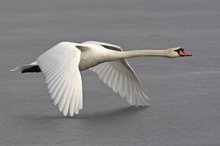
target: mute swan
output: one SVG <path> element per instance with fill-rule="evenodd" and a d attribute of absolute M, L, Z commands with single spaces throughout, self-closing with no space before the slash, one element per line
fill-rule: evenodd
<path fill-rule="evenodd" d="M 83 101 L 82 82 L 81 78 L 80 71 L 84 70 L 89 69 L 96 73 L 102 81 L 115 91 L 113 92 L 119 93 L 121 97 L 125 97 L 127 101 L 130 105 L 137 106 L 143 106 L 148 105 L 147 100 L 148 98 L 145 94 L 142 87 L 140 82 L 135 72 L 128 63 L 125 58 L 138 57 L 142 56 L 151 57 L 167 57 L 172 58 L 177 57 L 192 56 L 188 52 L 181 48 L 174 48 L 163 50 L 144 50 L 122 51 L 121 47 L 115 45 L 102 42 L 88 41 L 83 43 L 63 42 L 59 43 L 38 57 L 36 61 L 32 63 L 19 66 L 10 71 L 21 71 L 22 73 L 31 72 L 43 72 L 46 79 L 47 86 L 52 99 L 54 100 L 54 104 L 57 105 L 58 103 L 59 110 L 64 116 L 78 114 L 83 107 Z"/>

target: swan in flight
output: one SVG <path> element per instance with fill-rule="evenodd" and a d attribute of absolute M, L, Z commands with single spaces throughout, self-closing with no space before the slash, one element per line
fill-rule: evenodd
<path fill-rule="evenodd" d="M 174 48 L 163 50 L 141 50 L 123 51 L 120 46 L 115 45 L 102 42 L 92 41 L 88 41 L 83 43 L 61 42 L 56 45 L 38 57 L 36 61 L 32 63 L 28 64 L 21 65 L 11 70 L 12 71 L 21 71 L 21 73 L 36 72 L 43 72 L 49 92 L 53 101 L 55 105 L 58 105 L 60 112 L 63 112 L 64 117 L 68 115 L 73 116 L 78 113 L 83 107 L 83 100 L 82 81 L 81 76 L 79 72 L 84 70 L 89 69 L 96 73 L 102 81 L 110 87 L 115 93 L 119 93 L 120 96 L 125 98 L 130 105 L 135 106 L 144 106 L 149 104 L 147 102 L 148 98 L 144 92 L 140 82 L 136 74 L 126 60 L 126 58 L 139 57 L 164 57 L 173 58 L 177 57 L 192 56 L 182 48 Z"/>

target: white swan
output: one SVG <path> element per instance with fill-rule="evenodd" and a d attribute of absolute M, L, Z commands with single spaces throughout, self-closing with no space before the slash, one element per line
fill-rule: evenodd
<path fill-rule="evenodd" d="M 113 89 L 114 92 L 119 93 L 121 97 L 125 97 L 127 101 L 130 105 L 137 106 L 143 106 L 148 104 L 147 101 L 148 97 L 144 93 L 143 89 L 138 78 L 136 74 L 128 63 L 125 58 L 137 57 L 141 56 L 164 57 L 171 57 L 171 58 L 183 56 L 192 56 L 181 48 L 174 48 L 163 50 L 144 50 L 122 51 L 121 47 L 111 44 L 100 42 L 93 41 L 89 41 L 80 44 L 71 42 L 62 42 L 56 45 L 38 57 L 37 61 L 32 63 L 19 66 L 10 71 L 16 71 L 20 70 L 22 73 L 31 72 L 40 72 L 42 71 L 45 76 L 48 89 L 52 99 L 54 100 L 54 104 L 58 106 L 61 113 L 62 111 L 64 116 L 78 114 L 83 107 L 83 101 L 82 82 L 81 78 L 80 71 L 87 69 L 89 69 L 95 72 L 103 82 Z"/>

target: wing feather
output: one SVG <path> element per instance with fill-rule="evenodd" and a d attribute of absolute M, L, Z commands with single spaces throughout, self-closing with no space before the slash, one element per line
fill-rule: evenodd
<path fill-rule="evenodd" d="M 77 45 L 74 43 L 67 42 L 63 42 L 58 44 L 46 52 L 41 55 L 37 60 L 37 62 L 45 76 L 46 81 L 49 92 L 51 95 L 51 99 L 55 100 L 54 101 L 55 106 L 56 105 L 58 104 L 59 110 L 64 113 L 62 114 L 65 116 L 69 115 L 72 116 L 79 113 L 79 110 L 83 109 L 82 108 L 82 101 L 83 97 L 82 92 L 82 82 L 80 72 L 78 67 L 79 65 L 80 57 L 81 53 L 75 46 Z"/>
<path fill-rule="evenodd" d="M 65 86 L 63 86 L 63 89 L 61 95 L 62 99 L 61 97 L 59 102 L 58 105 L 60 112 L 64 110 L 63 109 L 65 102 L 67 98 L 66 94 L 68 91 L 68 84 L 69 83 L 65 82 Z"/>
<path fill-rule="evenodd" d="M 75 105 L 76 107 L 75 102 L 76 98 L 71 98 L 71 102 L 70 109 L 69 113 L 70 111 L 70 116 L 73 116 L 75 112 L 74 109 L 75 111 Z M 76 90 L 71 91 L 74 93 L 72 94 L 76 96 Z"/>
<path fill-rule="evenodd" d="M 140 106 L 148 105 L 147 100 L 149 99 L 145 94 L 142 87 L 140 82 L 136 74 L 132 68 L 124 58 L 120 60 L 110 62 L 106 62 L 98 65 L 90 69 L 91 70 L 95 72 L 103 82 L 109 86 L 115 93 L 119 93 L 119 94 L 122 98 L 125 97 L 128 103 L 135 106 Z M 88 41 L 90 42 L 84 42 L 84 44 L 96 44 L 102 46 L 107 49 L 111 49 L 117 51 L 122 51 L 121 47 L 115 45 L 102 42 L 92 41 Z"/>
<path fill-rule="evenodd" d="M 63 78 L 62 83 L 59 89 L 58 90 L 57 94 L 56 95 L 56 99 L 55 97 L 54 104 L 56 105 L 60 102 L 61 96 L 62 98 L 66 98 L 67 97 L 62 97 L 63 92 L 65 85 L 66 87 L 66 82 Z"/>

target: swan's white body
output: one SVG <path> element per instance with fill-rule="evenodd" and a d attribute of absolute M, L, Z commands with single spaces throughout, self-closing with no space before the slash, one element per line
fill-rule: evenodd
<path fill-rule="evenodd" d="M 33 67 L 38 66 L 45 76 L 47 85 L 50 93 L 55 105 L 58 104 L 59 110 L 63 112 L 64 116 L 68 115 L 72 116 L 79 113 L 79 112 L 83 107 L 83 101 L 82 82 L 80 72 L 81 71 L 89 68 L 97 74 L 101 80 L 111 88 L 112 88 L 114 92 L 119 93 L 121 97 L 125 97 L 128 103 L 134 106 L 143 106 L 147 105 L 147 101 L 148 97 L 144 93 L 143 89 L 137 76 L 131 67 L 125 59 L 126 58 L 141 56 L 150 56 L 173 57 L 178 57 L 179 55 L 173 51 L 179 48 L 176 48 L 165 50 L 146 50 L 124 51 L 118 46 L 101 42 L 89 41 L 81 44 L 77 43 L 67 42 L 62 42 L 56 45 L 41 55 L 37 60 L 37 61 L 30 64 L 19 66 L 11 71 L 21 70 L 22 71 Z"/>

